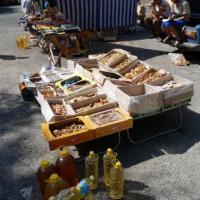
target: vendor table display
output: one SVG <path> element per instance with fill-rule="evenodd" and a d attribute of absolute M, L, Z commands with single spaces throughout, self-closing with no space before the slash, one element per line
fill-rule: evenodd
<path fill-rule="evenodd" d="M 137 0 L 61 0 L 63 1 L 57 0 L 58 9 L 64 14 L 66 19 L 70 20 L 79 25 L 81 29 L 85 30 L 90 30 L 107 29 L 125 27 L 130 27 L 135 26 L 136 20 L 136 14 Z"/>
<path fill-rule="evenodd" d="M 42 131 L 49 144 L 51 150 L 68 145 L 75 145 L 100 138 L 111 134 L 118 133 L 118 142 L 116 146 L 120 144 L 120 131 L 127 131 L 129 140 L 133 143 L 138 143 L 131 138 L 129 129 L 133 127 L 133 119 L 135 120 L 159 114 L 174 109 L 179 109 L 180 124 L 175 128 L 157 134 L 151 137 L 146 138 L 139 142 L 145 141 L 159 135 L 165 134 L 180 128 L 182 122 L 181 107 L 189 102 L 193 95 L 193 83 L 187 80 L 162 69 L 155 68 L 140 60 L 135 56 L 131 55 L 127 52 L 120 49 L 115 49 L 95 59 L 84 59 L 68 60 L 68 64 L 67 68 L 47 69 L 43 72 L 30 75 L 24 75 L 20 84 L 20 89 L 23 95 L 28 95 L 33 94 L 41 106 L 41 111 L 46 121 L 42 126 Z"/>

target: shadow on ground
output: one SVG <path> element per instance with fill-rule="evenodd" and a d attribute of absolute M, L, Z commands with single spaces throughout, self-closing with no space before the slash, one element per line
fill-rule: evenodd
<path fill-rule="evenodd" d="M 145 60 L 162 55 L 165 55 L 170 52 L 161 50 L 148 49 L 139 47 L 129 46 L 117 43 L 104 43 L 103 46 L 101 41 L 95 41 L 95 44 L 91 44 L 93 45 L 87 47 L 89 50 L 88 54 L 97 54 L 109 52 L 111 50 L 116 48 L 125 50 L 129 52 L 134 55 L 138 56 L 139 59 L 144 60 Z"/>
<path fill-rule="evenodd" d="M 28 102 L 24 102 L 21 97 L 20 95 L 15 95 L 4 92 L 1 92 L 0 99 L 1 104 L 0 109 L 1 116 L 0 117 L 0 124 L 1 122 L 0 131 L 1 135 L 6 133 L 8 131 L 10 132 L 18 127 L 23 126 L 28 126 L 29 123 L 31 123 L 31 119 L 32 115 L 33 115 L 40 112 L 40 109 L 35 104 Z"/>
<path fill-rule="evenodd" d="M 27 59 L 30 57 L 25 56 L 27 57 L 17 57 L 13 55 L 0 55 L 0 59 L 5 60 L 10 60 L 23 59 Z"/>

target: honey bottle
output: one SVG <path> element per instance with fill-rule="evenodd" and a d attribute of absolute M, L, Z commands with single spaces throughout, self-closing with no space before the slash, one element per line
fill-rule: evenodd
<path fill-rule="evenodd" d="M 44 194 L 45 187 L 47 183 L 47 181 L 48 179 L 51 174 L 56 172 L 56 167 L 47 160 L 42 160 L 36 174 L 38 183 L 42 197 Z"/>
<path fill-rule="evenodd" d="M 104 181 L 105 185 L 109 187 L 110 183 L 110 171 L 112 167 L 112 160 L 116 159 L 117 155 L 117 153 L 113 152 L 111 148 L 108 148 L 106 154 L 104 154 L 103 159 L 103 167 Z"/>
<path fill-rule="evenodd" d="M 124 192 L 124 170 L 121 163 L 119 161 L 115 161 L 113 162 L 112 160 L 113 166 L 110 172 L 110 187 L 109 196 L 113 199 L 117 200 L 123 198 Z"/>
<path fill-rule="evenodd" d="M 72 155 L 66 150 L 68 149 L 61 150 L 59 156 L 56 162 L 56 168 L 59 176 L 60 176 L 71 186 L 75 186 L 79 181 L 77 177 L 77 168 L 76 161 Z"/>
<path fill-rule="evenodd" d="M 67 182 L 65 181 L 60 177 L 56 174 L 52 174 L 49 178 L 47 182 L 47 184 L 45 188 L 44 196 L 44 200 L 48 200 L 50 197 L 55 196 L 62 190 L 69 188 L 69 186 Z"/>
<path fill-rule="evenodd" d="M 89 177 L 93 176 L 93 180 L 90 183 L 90 189 L 93 190 L 97 188 L 98 184 L 98 166 L 99 156 L 92 151 L 90 151 L 88 156 L 86 157 L 85 162 L 85 177 L 87 178 L 91 178 Z"/>

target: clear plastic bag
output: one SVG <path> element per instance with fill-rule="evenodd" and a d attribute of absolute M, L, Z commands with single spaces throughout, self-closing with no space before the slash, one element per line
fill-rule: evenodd
<path fill-rule="evenodd" d="M 184 55 L 179 53 L 169 53 L 168 55 L 171 61 L 175 64 L 179 66 L 186 66 L 190 64 L 189 61 L 187 61 Z"/>

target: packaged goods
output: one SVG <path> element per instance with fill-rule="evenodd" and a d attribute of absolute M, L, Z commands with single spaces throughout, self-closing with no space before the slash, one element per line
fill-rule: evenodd
<path fill-rule="evenodd" d="M 85 118 L 80 116 L 81 117 L 77 117 L 54 122 L 43 123 L 41 124 L 42 130 L 42 132 L 44 136 L 47 140 L 49 144 L 50 150 L 52 150 L 65 146 L 70 146 L 80 144 L 89 141 L 93 140 L 95 136 L 94 137 L 94 132 L 91 126 Z"/>
<path fill-rule="evenodd" d="M 131 116 L 126 112 L 120 108 L 116 108 L 118 107 L 107 110 L 106 110 L 86 116 L 87 120 L 88 118 L 88 123 L 90 123 L 93 128 L 95 133 L 95 137 L 98 138 L 115 133 L 132 128 L 133 124 L 133 120 Z"/>
<path fill-rule="evenodd" d="M 91 109 L 92 108 L 96 108 L 104 105 L 109 103 L 108 99 L 107 98 L 103 99 L 100 98 L 99 100 L 84 107 L 82 107 L 78 109 L 76 109 L 76 112 L 80 113 L 78 112 L 83 112 Z"/>
<path fill-rule="evenodd" d="M 111 64 L 117 60 L 121 59 L 122 57 L 123 59 L 123 54 L 119 52 L 114 51 L 109 53 L 108 54 L 101 59 L 100 59 L 99 63 L 106 66 L 110 66 Z"/>
<path fill-rule="evenodd" d="M 93 97 L 97 95 L 94 93 L 89 93 L 89 94 L 78 96 L 75 97 L 70 100 L 69 99 L 69 103 L 73 103 L 85 100 L 92 97 Z"/>
<path fill-rule="evenodd" d="M 85 162 L 85 177 L 88 178 L 92 176 L 93 176 L 93 180 L 90 183 L 90 189 L 93 190 L 97 188 L 98 184 L 98 166 L 99 156 L 92 151 L 90 151 L 88 156 L 86 157 Z"/>
<path fill-rule="evenodd" d="M 54 103 L 50 104 L 50 105 L 53 111 L 56 115 L 66 115 L 67 113 L 65 106 L 62 104 L 57 103 Z"/>
<path fill-rule="evenodd" d="M 167 76 L 167 75 L 166 71 L 159 69 L 161 70 L 156 69 L 152 69 L 154 68 L 150 69 L 147 73 L 142 76 L 137 80 L 136 79 L 135 84 L 140 84 L 147 83 L 157 80 L 161 79 L 166 76 Z"/>
<path fill-rule="evenodd" d="M 56 162 L 56 168 L 59 175 L 71 186 L 75 186 L 79 181 L 77 177 L 77 168 L 76 161 L 72 155 L 65 149 L 61 151 L 60 152 L 59 156 Z"/>
<path fill-rule="evenodd" d="M 90 117 L 93 122 L 97 125 L 99 126 L 111 123 L 117 121 L 124 119 L 123 115 L 119 112 L 118 112 L 115 110 L 111 110 L 107 111 L 91 115 Z"/>
<path fill-rule="evenodd" d="M 79 131 L 86 130 L 86 127 L 83 122 L 79 120 L 79 121 L 74 122 L 67 124 L 67 125 L 57 129 L 52 130 L 53 135 L 56 137 L 61 136 L 65 134 L 71 134 Z"/>
<path fill-rule="evenodd" d="M 106 154 L 104 154 L 103 159 L 103 167 L 104 181 L 105 185 L 109 187 L 110 185 L 111 178 L 110 173 L 110 171 L 112 167 L 112 160 L 116 159 L 117 155 L 117 153 L 112 151 L 112 149 L 110 148 L 108 148 Z"/>
<path fill-rule="evenodd" d="M 112 199 L 116 200 L 118 199 L 122 199 L 124 194 L 124 170 L 122 164 L 118 161 L 113 160 L 112 162 L 113 166 L 110 172 L 110 178 L 111 176 L 110 183 L 110 188 L 109 195 Z"/>
<path fill-rule="evenodd" d="M 56 167 L 47 160 L 42 160 L 36 174 L 38 183 L 42 197 L 44 194 L 45 189 L 47 182 L 48 178 L 49 180 L 50 175 L 56 172 Z"/>
<path fill-rule="evenodd" d="M 69 188 L 69 186 L 67 182 L 65 181 L 60 177 L 56 174 L 52 174 L 49 178 L 47 184 L 45 188 L 44 196 L 44 200 L 48 200 L 50 196 L 56 196 L 61 190 Z"/>
<path fill-rule="evenodd" d="M 146 70 L 147 70 L 147 69 L 144 64 L 143 64 L 139 62 L 138 62 L 135 67 L 130 70 L 130 72 L 129 72 L 124 75 L 125 77 L 125 79 L 133 79 L 140 75 L 141 74 Z"/>

